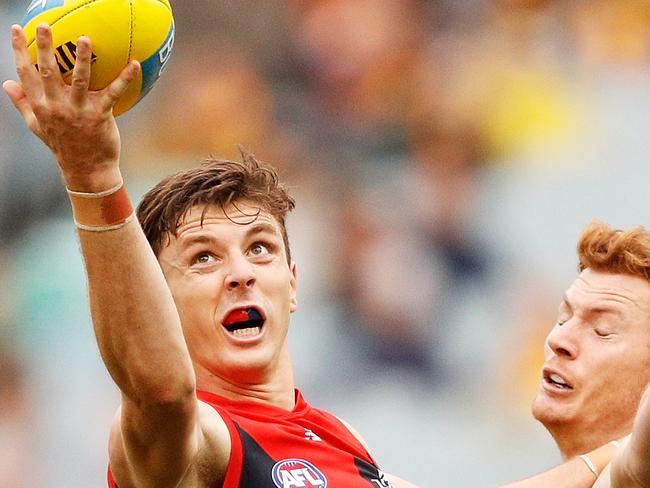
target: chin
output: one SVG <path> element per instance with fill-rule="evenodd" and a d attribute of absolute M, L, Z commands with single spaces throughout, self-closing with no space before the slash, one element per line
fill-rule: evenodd
<path fill-rule="evenodd" d="M 238 381 L 257 381 L 258 378 L 263 375 L 272 368 L 272 359 L 265 354 L 256 354 L 251 352 L 247 353 L 240 353 L 226 361 L 224 365 L 224 370 L 229 374 L 227 375 Z"/>
<path fill-rule="evenodd" d="M 561 425 L 571 421 L 571 414 L 567 405 L 560 405 L 556 402 L 540 393 L 534 400 L 532 406 L 531 411 L 534 418 L 548 428 Z"/>

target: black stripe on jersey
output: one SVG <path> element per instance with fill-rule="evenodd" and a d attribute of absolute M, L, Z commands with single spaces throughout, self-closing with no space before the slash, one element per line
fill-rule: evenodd
<path fill-rule="evenodd" d="M 252 437 L 235 422 L 236 427 L 242 440 L 243 450 L 242 472 L 238 488 L 276 488 L 272 478 L 272 469 L 276 462 L 264 450 Z"/>
<path fill-rule="evenodd" d="M 392 486 L 383 473 L 374 465 L 366 461 L 355 456 L 354 461 L 361 477 L 369 481 L 373 488 L 392 488 Z"/>

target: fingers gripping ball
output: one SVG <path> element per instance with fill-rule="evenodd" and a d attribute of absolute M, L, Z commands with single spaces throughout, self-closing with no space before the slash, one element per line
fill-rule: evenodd
<path fill-rule="evenodd" d="M 51 26 L 56 59 L 65 82 L 70 83 L 76 58 L 76 46 L 78 38 L 84 34 L 92 40 L 92 63 L 90 85 L 90 90 L 99 90 L 110 84 L 130 61 L 135 60 L 141 62 L 142 70 L 116 104 L 112 112 L 117 116 L 130 109 L 149 92 L 165 67 L 170 57 L 174 41 L 174 21 L 169 0 L 32 0 L 25 14 L 22 24 L 26 35 L 30 53 L 35 64 L 37 49 L 35 40 L 37 24 L 46 23 Z"/>

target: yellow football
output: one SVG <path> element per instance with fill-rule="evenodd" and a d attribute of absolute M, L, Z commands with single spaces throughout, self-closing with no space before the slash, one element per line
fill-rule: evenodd
<path fill-rule="evenodd" d="M 46 23 L 51 26 L 56 59 L 64 79 L 69 84 L 76 59 L 76 46 L 78 38 L 84 34 L 92 40 L 92 67 L 90 85 L 90 90 L 98 90 L 105 87 L 118 76 L 122 69 L 132 60 L 140 61 L 142 67 L 141 72 L 118 101 L 113 110 L 114 115 L 120 115 L 131 108 L 148 93 L 164 69 L 170 57 L 174 41 L 174 21 L 171 6 L 168 0 L 32 0 L 25 14 L 22 23 L 27 39 L 30 53 L 35 64 L 37 59 L 35 37 L 37 24 Z"/>

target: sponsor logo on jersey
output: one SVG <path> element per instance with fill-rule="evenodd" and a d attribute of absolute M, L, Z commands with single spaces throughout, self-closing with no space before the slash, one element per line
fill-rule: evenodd
<path fill-rule="evenodd" d="M 288 459 L 277 462 L 272 469 L 272 479 L 277 488 L 327 488 L 327 480 L 321 471 L 312 464 L 304 460 L 298 459 Z"/>
<path fill-rule="evenodd" d="M 372 479 L 371 482 L 377 486 L 379 488 L 392 488 L 392 485 L 381 470 L 378 470 L 378 473 L 379 477 L 375 479 Z"/>
<path fill-rule="evenodd" d="M 322 439 L 310 429 L 306 428 L 304 428 L 305 432 L 304 435 L 305 439 L 317 442 L 322 442 Z"/>

